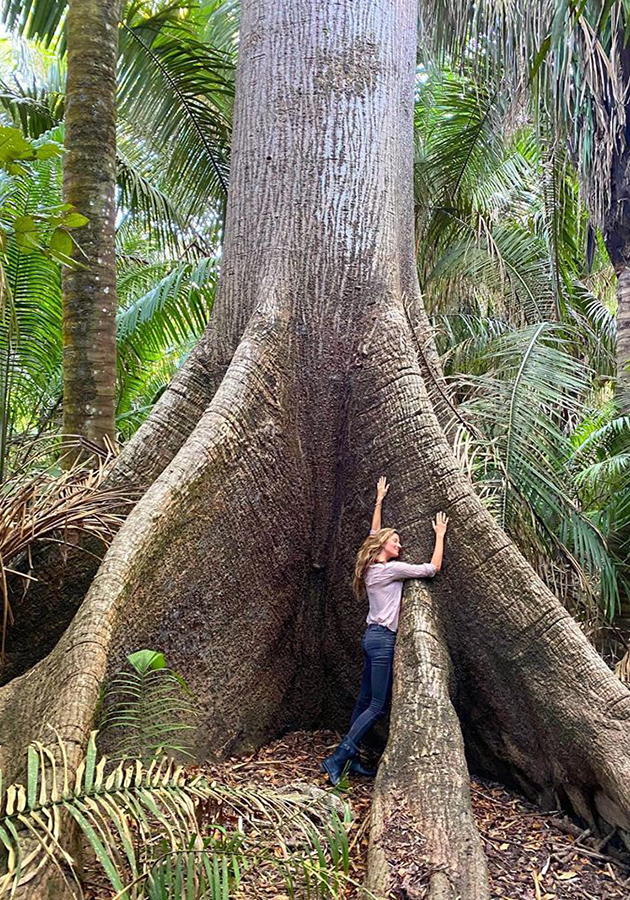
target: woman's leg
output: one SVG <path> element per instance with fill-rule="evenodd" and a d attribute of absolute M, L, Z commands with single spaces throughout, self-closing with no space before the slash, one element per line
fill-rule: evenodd
<path fill-rule="evenodd" d="M 350 722 L 351 727 L 359 716 L 369 707 L 371 699 L 371 682 L 372 678 L 371 669 L 371 661 L 365 649 L 365 634 L 361 642 L 364 660 L 363 672 L 362 673 L 360 692 L 353 711 Z"/>
<path fill-rule="evenodd" d="M 370 662 L 370 672 L 371 676 L 370 689 L 371 695 L 368 707 L 355 718 L 346 737 L 357 746 L 365 734 L 372 728 L 376 721 L 385 715 L 389 701 L 392 683 L 395 633 L 380 629 L 369 632 L 365 642 L 365 650 Z"/>

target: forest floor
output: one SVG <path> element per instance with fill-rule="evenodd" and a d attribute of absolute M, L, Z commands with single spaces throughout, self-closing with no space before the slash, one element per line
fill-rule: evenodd
<path fill-rule="evenodd" d="M 488 859 L 492 900 L 630 900 L 630 856 L 616 849 L 614 838 L 607 843 L 595 837 L 559 812 L 543 813 L 519 794 L 493 782 L 476 778 L 470 782 L 473 808 Z M 331 791 L 319 769 L 321 759 L 332 751 L 338 739 L 332 731 L 294 732 L 265 746 L 251 756 L 229 759 L 225 762 L 191 767 L 192 773 L 200 773 L 223 784 L 240 787 L 251 786 L 307 792 L 315 788 Z M 369 816 L 373 780 L 353 776 L 337 793 L 351 806 L 353 816 L 348 835 L 351 880 L 339 900 L 362 900 L 366 895 L 359 889 L 365 872 L 369 827 Z M 263 866 L 249 873 L 238 892 L 238 900 L 290 900 L 275 866 Z M 113 895 L 104 871 L 93 861 L 84 868 L 86 900 L 109 900 Z"/>
<path fill-rule="evenodd" d="M 493 900 L 627 900 L 630 896 L 630 856 L 625 863 L 610 844 L 605 845 L 558 812 L 542 813 L 522 796 L 495 783 L 476 778 L 471 781 L 471 796 L 477 823 L 488 858 Z M 337 736 L 329 731 L 292 733 L 262 748 L 251 756 L 204 767 L 209 775 L 228 784 L 252 784 L 279 788 L 306 781 L 325 789 L 325 777 L 319 773 L 320 760 L 336 746 Z M 353 815 L 349 838 L 352 880 L 358 884 L 362 881 L 366 860 L 372 781 L 361 778 L 352 778 L 349 788 L 340 795 L 351 804 Z M 258 883 L 256 895 L 272 900 L 289 900 L 279 888 L 276 879 L 270 877 L 270 884 Z M 359 897 L 359 891 L 349 889 L 345 898 Z"/>

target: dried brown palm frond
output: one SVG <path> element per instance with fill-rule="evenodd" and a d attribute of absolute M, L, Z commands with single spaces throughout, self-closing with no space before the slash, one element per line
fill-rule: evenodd
<path fill-rule="evenodd" d="M 66 470 L 59 470 L 58 463 L 36 471 L 31 467 L 0 486 L 0 595 L 2 603 L 2 622 L 0 642 L 0 661 L 4 658 L 6 631 L 14 619 L 9 598 L 8 575 L 18 575 L 27 582 L 38 580 L 33 568 L 32 550 L 39 544 L 50 543 L 81 545 L 77 542 L 78 535 L 88 535 L 108 545 L 127 514 L 134 499 L 129 493 L 104 486 L 115 455 L 113 449 L 108 453 L 92 454 L 90 465 L 76 463 Z"/>

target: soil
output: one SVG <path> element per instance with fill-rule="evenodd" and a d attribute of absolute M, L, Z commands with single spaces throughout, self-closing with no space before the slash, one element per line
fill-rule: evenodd
<path fill-rule="evenodd" d="M 493 900 L 625 900 L 630 899 L 630 857 L 614 848 L 614 837 L 605 844 L 559 811 L 543 813 L 521 795 L 498 784 L 474 777 L 471 781 L 471 797 L 478 827 L 483 838 L 488 859 Z M 325 777 L 319 772 L 320 760 L 334 749 L 339 737 L 330 731 L 292 733 L 264 747 L 255 754 L 244 759 L 232 759 L 220 765 L 207 767 L 208 773 L 231 784 L 246 783 L 280 787 L 298 781 L 311 781 L 321 787 L 326 787 Z M 372 781 L 354 776 L 339 794 L 350 803 L 353 813 L 349 836 L 351 852 L 351 874 L 353 881 L 361 883 L 365 869 Z M 359 890 L 349 889 L 345 895 L 349 900 L 359 896 Z M 264 893 L 268 897 L 280 900 L 285 895 Z"/>

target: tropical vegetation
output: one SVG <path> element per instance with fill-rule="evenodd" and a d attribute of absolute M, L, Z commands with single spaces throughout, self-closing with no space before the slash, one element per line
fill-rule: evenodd
<path fill-rule="evenodd" d="M 450 68 L 455 51 L 438 29 L 435 55 L 420 64 L 416 107 L 416 204 L 418 271 L 451 391 L 453 444 L 487 504 L 544 578 L 599 641 L 629 604 L 628 420 L 615 402 L 615 277 L 602 237 L 583 201 L 578 178 L 591 171 L 586 136 L 576 168 L 565 146 L 550 136 L 548 103 L 515 105 L 496 84 L 499 59 L 485 82 L 473 53 L 464 67 Z M 238 28 L 237 3 L 130 4 L 121 25 L 118 115 L 118 374 L 117 429 L 120 442 L 129 438 L 140 425 L 204 329 L 211 310 L 219 263 L 228 170 L 231 103 Z M 61 270 L 68 252 L 64 230 L 50 216 L 62 209 L 60 151 L 45 151 L 4 177 L 4 227 L 17 236 L 4 247 L 5 280 L 13 299 L 3 305 L 2 357 L 4 410 L 0 464 L 6 478 L 21 461 L 20 449 L 35 436 L 59 434 L 62 391 Z M 6 1 L 1 103 L 5 127 L 36 146 L 60 148 L 63 143 L 63 98 L 65 70 L 62 4 L 35 3 L 25 19 L 21 4 Z M 49 216 L 52 246 L 25 247 L 19 228 Z M 538 67 L 559 111 L 558 88 L 541 62 L 552 48 L 542 42 Z M 576 74 L 565 59 L 564 80 Z"/>

